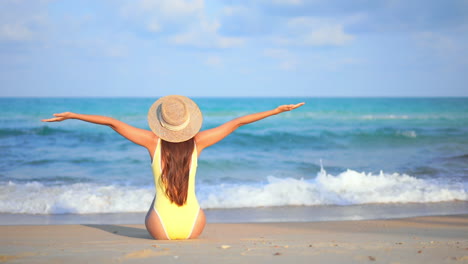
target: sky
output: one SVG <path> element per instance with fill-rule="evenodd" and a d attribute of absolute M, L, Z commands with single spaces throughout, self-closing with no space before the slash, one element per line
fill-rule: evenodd
<path fill-rule="evenodd" d="M 359 97 L 468 96 L 468 0 L 209 0 L 0 0 L 0 97 L 7 97 L 154 97 L 172 94 L 203 97 Z"/>

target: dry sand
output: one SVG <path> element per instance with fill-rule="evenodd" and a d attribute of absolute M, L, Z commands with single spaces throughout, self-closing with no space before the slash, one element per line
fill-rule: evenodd
<path fill-rule="evenodd" d="M 143 225 L 58 225 L 36 226 L 0 226 L 0 262 L 23 263 L 288 263 L 438 263 L 468 263 L 468 215 L 455 215 L 411 218 L 388 220 L 287 223 L 222 224 L 208 224 L 200 239 L 183 241 L 157 241 L 150 238 Z"/>

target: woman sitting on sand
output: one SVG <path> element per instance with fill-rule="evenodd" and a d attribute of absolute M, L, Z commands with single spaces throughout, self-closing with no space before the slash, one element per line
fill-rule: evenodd
<path fill-rule="evenodd" d="M 156 190 L 156 196 L 147 214 L 145 222 L 148 231 L 154 239 L 186 239 L 198 237 L 204 229 L 205 223 L 205 215 L 198 203 L 195 193 L 195 177 L 198 157 L 202 150 L 220 141 L 239 127 L 265 118 L 274 115 L 300 107 L 305 103 L 293 105 L 282 105 L 273 110 L 252 114 L 237 118 L 218 127 L 199 132 L 202 124 L 202 115 L 196 103 L 184 96 L 172 95 L 160 98 L 149 109 L 148 120 L 151 131 L 134 127 L 112 118 L 103 116 L 78 114 L 69 112 L 54 114 L 54 118 L 41 120 L 45 122 L 56 122 L 71 119 L 76 119 L 101 125 L 107 125 L 124 137 L 133 142 L 146 148 L 151 158 Z"/>

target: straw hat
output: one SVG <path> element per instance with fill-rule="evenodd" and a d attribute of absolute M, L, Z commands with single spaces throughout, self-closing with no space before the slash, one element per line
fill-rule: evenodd
<path fill-rule="evenodd" d="M 203 119 L 201 112 L 196 103 L 187 97 L 178 95 L 169 95 L 159 99 L 150 107 L 148 115 L 148 120 L 150 128 L 157 136 L 166 141 L 173 142 L 182 142 L 191 138 L 197 134 L 201 127 Z"/>

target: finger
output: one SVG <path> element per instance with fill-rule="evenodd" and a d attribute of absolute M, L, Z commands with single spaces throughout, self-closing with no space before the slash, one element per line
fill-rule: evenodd
<path fill-rule="evenodd" d="M 299 107 L 305 104 L 305 102 L 303 102 L 296 104 L 295 107 Z"/>
<path fill-rule="evenodd" d="M 305 104 L 304 102 L 300 103 L 297 104 L 293 105 L 292 104 L 292 109 L 295 109 Z"/>
<path fill-rule="evenodd" d="M 59 118 L 49 118 L 51 119 L 46 119 L 40 120 L 43 122 L 52 122 L 59 121 Z"/>

